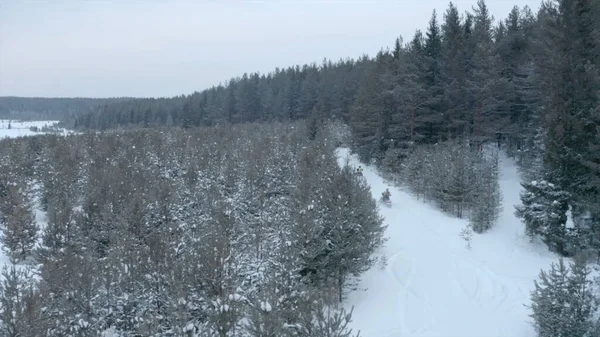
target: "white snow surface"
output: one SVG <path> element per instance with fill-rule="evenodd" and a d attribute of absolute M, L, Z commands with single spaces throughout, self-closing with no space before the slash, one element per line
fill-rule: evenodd
<path fill-rule="evenodd" d="M 31 127 L 36 127 L 40 129 L 44 127 L 50 127 L 60 122 L 58 121 L 28 121 L 8 120 L 4 120 L 0 119 L 0 140 L 6 138 L 13 138 L 26 136 L 30 136 L 45 133 L 40 131 L 36 132 L 30 130 Z M 65 129 L 62 129 L 62 134 L 66 134 L 69 132 Z M 9 130 L 9 124 L 11 128 Z"/>
<path fill-rule="evenodd" d="M 350 155 L 350 164 L 354 166 L 363 165 L 363 176 L 371 187 L 373 196 L 377 199 L 385 188 L 390 188 L 392 207 L 380 206 L 380 213 L 388 227 L 386 232 L 389 242 L 375 254 L 388 257 L 387 266 L 376 265 L 364 274 L 357 290 L 349 294 L 344 306 L 348 309 L 354 306 L 351 328 L 361 331 L 361 337 L 530 337 L 536 336 L 529 316 L 530 293 L 541 269 L 547 270 L 559 258 L 542 245 L 531 242 L 524 236 L 523 225 L 514 215 L 514 206 L 519 204 L 520 181 L 514 161 L 501 152 L 500 173 L 500 185 L 503 198 L 503 210 L 495 227 L 483 234 L 473 234 L 470 251 L 458 233 L 467 226 L 467 220 L 453 218 L 385 181 L 372 166 L 361 164 L 354 155 Z M 348 149 L 338 149 L 340 164 L 349 154 Z"/>

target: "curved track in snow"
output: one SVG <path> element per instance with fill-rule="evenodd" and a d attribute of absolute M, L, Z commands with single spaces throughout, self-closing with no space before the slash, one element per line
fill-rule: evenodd
<path fill-rule="evenodd" d="M 346 301 L 346 307 L 354 306 L 352 327 L 366 337 L 509 337 L 530 337 L 535 335 L 528 318 L 529 293 L 540 270 L 549 266 L 557 258 L 544 248 L 529 243 L 523 236 L 521 222 L 513 216 L 515 206 L 519 201 L 520 184 L 515 165 L 509 158 L 501 157 L 501 179 L 500 183 L 504 201 L 504 209 L 496 226 L 487 233 L 473 236 L 472 249 L 468 250 L 458 233 L 468 224 L 466 220 L 451 218 L 407 193 L 388 184 L 378 175 L 375 169 L 364 165 L 364 177 L 370 185 L 376 199 L 385 188 L 390 188 L 393 204 L 391 208 L 380 206 L 380 213 L 388 226 L 386 234 L 389 240 L 384 248 L 376 254 L 387 256 L 388 263 L 384 269 L 377 265 L 363 275 L 360 286 L 368 290 L 351 292 Z M 348 154 L 347 149 L 338 149 L 338 155 L 341 163 Z M 360 165 L 355 157 L 350 156 L 351 165 Z"/>

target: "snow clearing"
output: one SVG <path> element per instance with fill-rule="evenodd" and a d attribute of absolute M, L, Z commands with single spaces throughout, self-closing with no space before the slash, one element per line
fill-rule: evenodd
<path fill-rule="evenodd" d="M 30 136 L 47 133 L 44 129 L 48 128 L 63 135 L 69 133 L 65 128 L 55 128 L 59 121 L 24 121 L 14 120 L 0 119 L 0 139 L 21 137 Z"/>
<path fill-rule="evenodd" d="M 352 329 L 361 331 L 361 336 L 370 337 L 507 337 L 528 337 L 536 335 L 528 316 L 531 291 L 541 269 L 548 269 L 551 263 L 557 261 L 558 257 L 541 244 L 532 243 L 525 237 L 521 221 L 514 216 L 514 205 L 520 204 L 519 193 L 521 188 L 517 168 L 512 160 L 501 153 L 500 184 L 503 197 L 503 210 L 495 227 L 484 234 L 473 234 L 471 249 L 467 249 L 465 242 L 459 235 L 460 231 L 467 226 L 467 220 L 452 218 L 403 190 L 393 186 L 382 178 L 374 167 L 360 164 L 355 155 L 350 155 L 350 165 L 364 165 L 363 176 L 370 185 L 374 198 L 380 198 L 381 192 L 389 187 L 393 206 L 380 206 L 380 212 L 388 226 L 386 236 L 390 239 L 378 255 L 387 258 L 387 266 L 375 266 L 363 275 L 358 290 L 349 294 L 345 304 L 348 309 L 354 306 Z M 338 157 L 341 163 L 349 154 L 348 149 L 338 149 Z"/>

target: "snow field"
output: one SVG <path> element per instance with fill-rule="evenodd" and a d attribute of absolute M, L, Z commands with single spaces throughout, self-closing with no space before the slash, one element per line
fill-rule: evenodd
<path fill-rule="evenodd" d="M 514 216 L 514 205 L 520 204 L 519 193 L 521 188 L 516 167 L 512 160 L 501 154 L 500 181 L 504 207 L 496 226 L 484 234 L 473 234 L 470 251 L 458 233 L 469 223 L 466 219 L 452 218 L 406 192 L 389 184 L 380 177 L 375 168 L 361 164 L 364 168 L 363 175 L 371 187 L 374 198 L 379 199 L 380 194 L 387 186 L 392 194 L 392 208 L 381 206 L 380 212 L 388 226 L 386 234 L 390 241 L 376 254 L 387 257 L 387 267 L 376 266 L 364 274 L 358 287 L 367 290 L 351 292 L 345 304 L 347 308 L 354 306 L 352 329 L 361 331 L 361 336 L 370 337 L 508 337 L 534 337 L 535 333 L 528 317 L 529 294 L 541 269 L 546 269 L 559 258 L 542 245 L 531 243 L 524 235 L 522 222 Z M 348 149 L 338 149 L 340 163 L 349 155 Z M 355 156 L 350 156 L 351 165 L 359 166 L 359 162 Z"/>
<path fill-rule="evenodd" d="M 44 127 L 49 127 L 58 123 L 58 121 L 26 121 L 8 120 L 4 120 L 0 119 L 0 139 L 8 138 L 12 138 L 35 135 L 39 134 L 43 134 L 43 132 L 35 132 L 30 130 L 31 127 L 36 127 L 40 129 Z M 67 131 L 63 128 L 62 133 L 66 134 Z M 11 128 L 9 130 L 9 123 Z"/>

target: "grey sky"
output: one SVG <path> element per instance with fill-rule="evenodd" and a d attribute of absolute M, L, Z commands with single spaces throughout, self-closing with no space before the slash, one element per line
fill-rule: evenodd
<path fill-rule="evenodd" d="M 0 0 L 0 95 L 63 97 L 154 96 L 172 96 L 201 90 L 247 72 L 266 72 L 291 65 L 322 61 L 324 57 L 334 60 L 349 57 L 355 58 L 365 53 L 373 55 L 383 47 L 392 46 L 394 39 L 401 35 L 407 42 L 417 29 L 425 29 L 434 7 L 440 19 L 450 0 L 432 0 L 360 1 L 356 0 L 318 1 L 267 0 L 263 1 L 184 0 L 52 1 Z M 528 5 L 536 12 L 542 0 L 486 0 L 495 20 L 504 19 L 514 5 Z M 460 12 L 472 9 L 477 0 L 455 0 Z"/>

